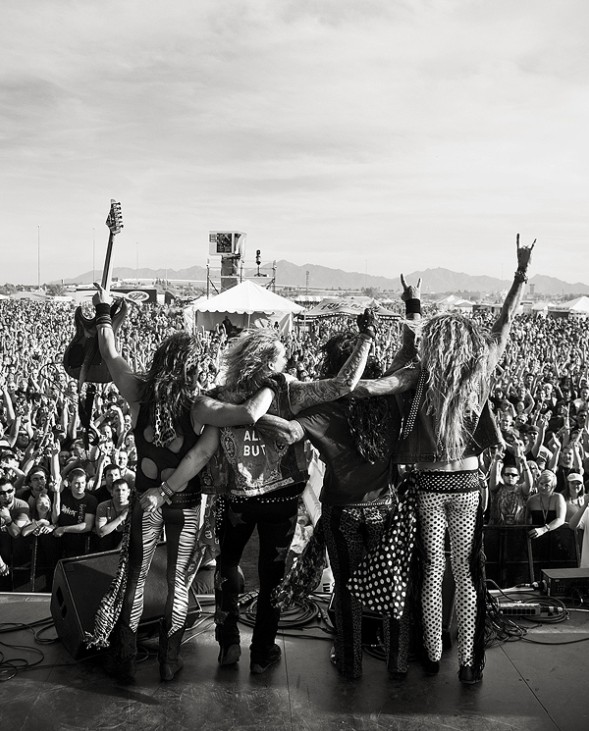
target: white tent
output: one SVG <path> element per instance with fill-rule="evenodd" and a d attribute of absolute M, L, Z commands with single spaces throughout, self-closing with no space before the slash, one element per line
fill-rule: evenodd
<path fill-rule="evenodd" d="M 459 297 L 452 294 L 436 302 L 438 307 L 441 311 L 456 310 L 465 313 L 472 313 L 474 302 Z"/>
<path fill-rule="evenodd" d="M 576 314 L 585 315 L 589 314 L 589 296 L 581 296 L 568 302 L 563 303 L 563 307 L 567 309 L 570 314 Z"/>
<path fill-rule="evenodd" d="M 200 299 L 190 305 L 194 311 L 196 327 L 201 327 L 207 330 L 212 330 L 227 317 L 236 328 L 272 327 L 278 324 L 281 333 L 290 331 L 292 324 L 292 315 L 304 311 L 303 307 L 260 286 L 249 279 L 235 286 L 210 299 Z"/>
<path fill-rule="evenodd" d="M 559 303 L 555 305 L 550 305 L 548 309 L 548 315 L 555 318 L 574 317 L 585 317 L 589 316 L 589 297 L 585 296 L 580 296 L 580 297 L 564 302 Z"/>

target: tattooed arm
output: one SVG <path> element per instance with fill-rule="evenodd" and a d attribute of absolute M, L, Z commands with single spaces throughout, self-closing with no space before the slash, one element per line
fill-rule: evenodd
<path fill-rule="evenodd" d="M 266 438 L 279 443 L 290 445 L 302 440 L 305 436 L 305 432 L 300 423 L 296 420 L 286 420 L 277 416 L 266 414 L 259 419 L 256 425 L 256 430 Z"/>
<path fill-rule="evenodd" d="M 400 393 L 415 388 L 420 374 L 420 368 L 413 366 L 408 366 L 399 370 L 394 373 L 375 380 L 360 380 L 354 391 L 354 397 L 362 397 L 385 396 Z"/>
<path fill-rule="evenodd" d="M 364 370 L 372 343 L 372 336 L 367 333 L 360 333 L 356 347 L 336 377 L 312 382 L 288 381 L 290 405 L 292 412 L 296 414 L 309 407 L 316 404 L 335 400 L 351 392 L 356 386 Z"/>

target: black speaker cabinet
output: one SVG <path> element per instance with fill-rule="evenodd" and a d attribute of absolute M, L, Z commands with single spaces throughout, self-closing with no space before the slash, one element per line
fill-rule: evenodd
<path fill-rule="evenodd" d="M 50 608 L 58 636 L 72 657 L 77 659 L 87 653 L 84 642 L 85 633 L 93 631 L 96 611 L 116 572 L 119 558 L 119 551 L 111 551 L 64 559 L 58 561 L 55 572 Z M 144 608 L 139 627 L 140 631 L 147 633 L 156 632 L 159 620 L 163 617 L 167 593 L 166 570 L 166 546 L 162 543 L 157 546 L 147 578 L 144 596 Z M 200 606 L 195 594 L 191 588 L 189 596 L 189 605 L 187 626 L 192 626 L 200 613 Z"/>

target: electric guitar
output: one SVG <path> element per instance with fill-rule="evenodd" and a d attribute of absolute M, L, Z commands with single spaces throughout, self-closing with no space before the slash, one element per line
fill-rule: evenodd
<path fill-rule="evenodd" d="M 79 392 L 84 382 L 97 383 L 107 383 L 113 380 L 106 364 L 101 357 L 98 342 L 95 317 L 89 318 L 84 316 L 81 305 L 76 309 L 75 316 L 76 334 L 64 353 L 64 367 L 69 376 L 78 380 Z M 110 231 L 101 284 L 106 291 L 110 290 L 112 274 L 112 252 L 114 236 L 120 232 L 123 227 L 121 207 L 120 203 L 111 198 L 111 206 L 106 222 Z M 117 299 L 111 306 L 111 316 L 114 334 L 126 316 L 128 309 L 127 302 L 123 299 Z"/>

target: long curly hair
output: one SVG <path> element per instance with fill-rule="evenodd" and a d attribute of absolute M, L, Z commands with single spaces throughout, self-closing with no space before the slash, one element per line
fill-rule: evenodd
<path fill-rule="evenodd" d="M 458 459 L 463 455 L 474 420 L 478 419 L 486 398 L 489 380 L 489 355 L 490 335 L 479 328 L 471 319 L 461 315 L 444 313 L 433 317 L 422 325 L 418 348 L 422 367 L 426 370 L 426 389 L 425 404 L 427 412 L 433 415 L 436 426 L 438 442 L 445 459 L 452 460 Z"/>
<path fill-rule="evenodd" d="M 268 378 L 275 372 L 269 367 L 279 356 L 283 347 L 274 330 L 261 328 L 240 335 L 226 352 L 223 361 L 224 383 L 221 389 L 224 395 L 224 400 L 231 400 L 231 395 L 246 397 L 251 395 L 267 384 Z"/>
<path fill-rule="evenodd" d="M 156 434 L 156 443 L 165 444 L 174 438 L 184 413 L 191 408 L 199 392 L 197 382 L 200 360 L 203 354 L 201 345 L 195 337 L 184 331 L 179 331 L 166 338 L 155 351 L 151 365 L 147 372 L 138 376 L 145 383 L 142 401 L 150 404 L 152 420 Z"/>
<path fill-rule="evenodd" d="M 383 397 L 377 397 L 354 399 L 353 395 L 345 400 L 346 420 L 357 451 L 366 461 L 373 462 L 384 459 L 389 452 L 395 427 L 399 422 L 394 416 L 390 399 Z M 350 331 L 343 331 L 330 338 L 322 348 L 324 356 L 320 368 L 320 378 L 328 378 L 335 377 L 353 351 L 357 341 L 357 333 Z M 362 378 L 378 379 L 383 373 L 382 364 L 370 354 Z"/>

